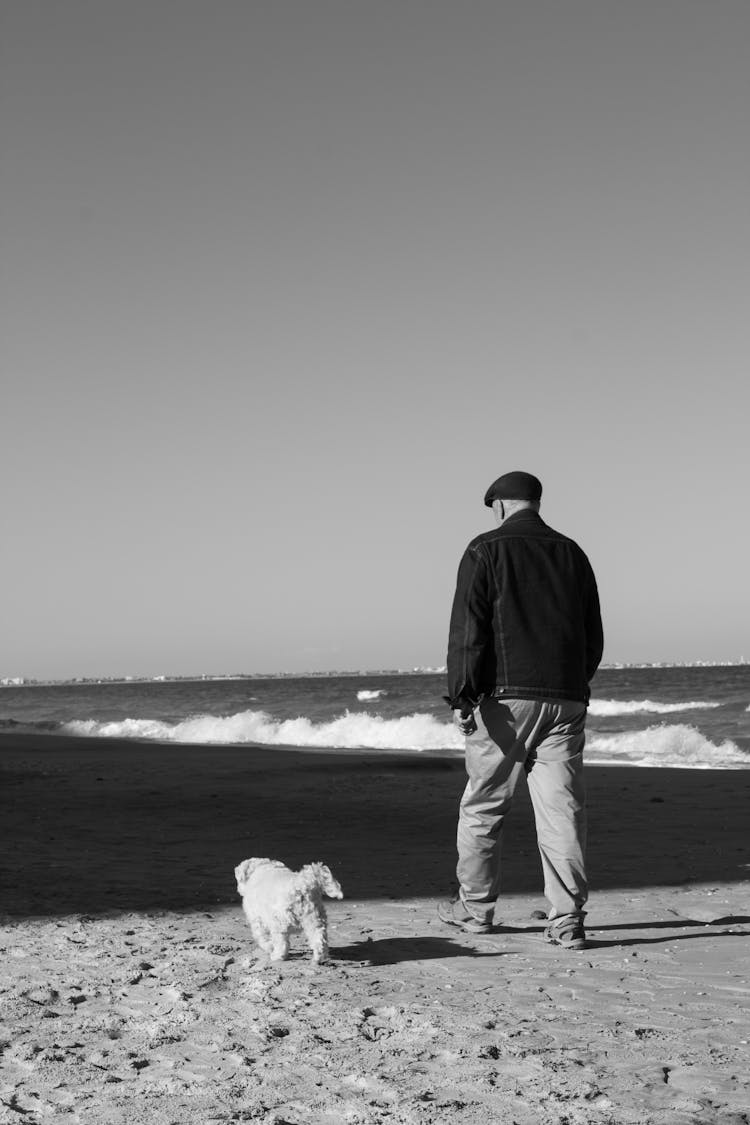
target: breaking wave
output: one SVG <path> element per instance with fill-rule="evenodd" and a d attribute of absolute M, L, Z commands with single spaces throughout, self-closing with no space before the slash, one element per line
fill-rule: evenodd
<path fill-rule="evenodd" d="M 369 701 L 373 701 L 387 695 L 389 693 L 384 689 L 363 689 L 358 691 L 356 697 L 358 701 L 362 702 Z"/>
<path fill-rule="evenodd" d="M 449 752 L 458 756 L 463 752 L 464 740 L 455 726 L 423 713 L 388 719 L 362 712 L 347 712 L 333 720 L 317 723 L 305 717 L 277 721 L 263 711 L 248 710 L 228 716 L 199 715 L 174 723 L 153 719 L 130 719 L 114 722 L 76 720 L 64 723 L 58 729 L 60 733 L 77 736 L 146 740 L 187 744 L 290 746 L 302 748 L 401 750 Z M 702 769 L 731 768 L 750 768 L 750 755 L 728 739 L 717 745 L 692 726 L 659 724 L 640 730 L 610 734 L 587 732 L 586 759 L 593 764 Z"/>
<path fill-rule="evenodd" d="M 148 719 L 127 719 L 121 722 L 69 721 L 62 726 L 63 733 L 83 736 L 147 739 L 185 743 L 282 745 L 304 747 L 347 749 L 463 750 L 463 738 L 453 725 L 442 722 L 427 714 L 416 714 L 400 718 L 387 719 L 361 712 L 349 712 L 331 721 L 316 723 L 305 717 L 275 721 L 266 712 L 248 710 L 224 718 L 210 715 L 195 716 L 174 724 Z"/>
<path fill-rule="evenodd" d="M 695 769 L 750 768 L 750 757 L 729 739 L 717 745 L 709 740 L 694 727 L 680 724 L 652 726 L 644 730 L 609 735 L 588 733 L 585 754 L 587 760 L 593 764 L 620 765 L 633 765 L 642 767 L 685 768 Z"/>
<path fill-rule="evenodd" d="M 667 714 L 690 710 L 698 710 L 713 709 L 721 706 L 720 702 L 711 702 L 689 701 L 678 703 L 664 703 L 648 700 L 624 700 L 590 699 L 588 710 L 592 716 L 602 717 L 644 713 Z"/>

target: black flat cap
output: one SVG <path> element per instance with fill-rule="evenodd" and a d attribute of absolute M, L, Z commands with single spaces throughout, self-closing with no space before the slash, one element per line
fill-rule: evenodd
<path fill-rule="evenodd" d="M 542 485 L 539 479 L 531 474 L 521 471 L 513 471 L 503 475 L 493 482 L 485 494 L 484 501 L 485 506 L 490 507 L 495 499 L 506 500 L 515 499 L 536 502 L 541 501 L 542 491 Z"/>

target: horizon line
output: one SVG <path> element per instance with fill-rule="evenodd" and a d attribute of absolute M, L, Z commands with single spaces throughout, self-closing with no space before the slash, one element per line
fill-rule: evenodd
<path fill-rule="evenodd" d="M 0 676 L 0 687 L 44 686 L 52 684 L 174 682 L 182 681 L 197 682 L 231 680 L 235 681 L 286 678 L 308 678 L 372 676 L 445 675 L 447 667 L 442 666 L 415 666 L 407 668 L 333 669 L 317 670 L 214 673 L 135 674 L 87 675 L 59 677 Z M 724 660 L 702 660 L 614 661 L 603 662 L 597 670 L 609 670 L 694 667 L 743 667 L 750 663 L 744 656 L 738 659 Z"/>

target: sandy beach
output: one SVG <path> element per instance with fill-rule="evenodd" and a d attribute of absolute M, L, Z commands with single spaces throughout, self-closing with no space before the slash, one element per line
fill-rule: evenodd
<path fill-rule="evenodd" d="M 547 945 L 532 912 L 542 907 L 539 866 L 528 799 L 522 791 L 507 835 L 503 899 L 492 936 L 470 936 L 440 924 L 434 906 L 452 887 L 456 809 L 464 778 L 462 761 L 416 754 L 344 753 L 154 744 L 15 735 L 0 738 L 0 810 L 3 844 L 0 866 L 0 1122 L 195 1123 L 253 1121 L 294 1125 L 461 1123 L 732 1125 L 750 1121 L 747 1059 L 750 1036 L 750 856 L 746 847 L 750 772 L 590 767 L 590 948 L 576 954 Z M 286 963 L 270 965 L 254 947 L 235 891 L 233 865 L 251 855 L 275 856 L 294 866 L 318 859 L 330 864 L 347 896 L 329 907 L 332 962 L 315 969 L 300 944 Z"/>

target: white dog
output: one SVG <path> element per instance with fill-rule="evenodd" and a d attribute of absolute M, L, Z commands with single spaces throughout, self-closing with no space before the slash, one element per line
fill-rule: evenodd
<path fill-rule="evenodd" d="M 327 923 L 323 895 L 337 899 L 343 898 L 341 887 L 326 865 L 313 862 L 295 873 L 278 860 L 263 858 L 250 858 L 240 863 L 234 870 L 238 891 L 243 901 L 243 908 L 256 944 L 274 960 L 286 959 L 289 949 L 289 938 L 292 933 L 302 931 L 312 951 L 314 962 L 318 963 L 328 958 Z"/>

